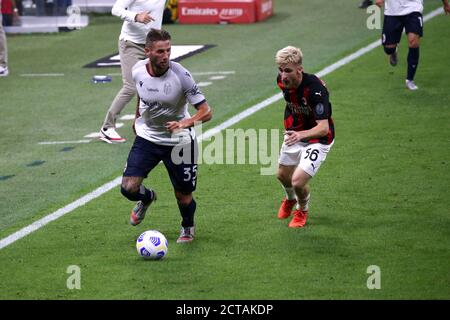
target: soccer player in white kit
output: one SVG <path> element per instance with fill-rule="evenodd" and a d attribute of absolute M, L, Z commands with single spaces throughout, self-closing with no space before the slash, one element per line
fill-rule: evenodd
<path fill-rule="evenodd" d="M 154 190 L 145 188 L 142 183 L 149 173 L 161 160 L 166 168 L 173 186 L 179 209 L 182 218 L 180 235 L 177 242 L 191 242 L 194 238 L 194 215 L 196 208 L 196 203 L 192 194 L 196 187 L 198 169 L 197 164 L 197 144 L 194 127 L 195 123 L 209 121 L 212 116 L 212 112 L 204 96 L 193 79 L 189 71 L 178 63 L 170 61 L 171 43 L 171 36 L 166 30 L 151 29 L 147 36 L 145 51 L 147 59 L 139 62 L 133 67 L 132 73 L 140 100 L 136 112 L 136 117 L 134 125 L 136 137 L 129 154 L 121 185 L 121 193 L 131 201 L 138 201 L 131 213 L 130 222 L 133 226 L 141 223 L 149 206 L 157 198 Z M 196 108 L 196 112 L 191 118 L 187 109 L 187 101 Z M 182 162 L 175 156 L 174 149 L 182 146 Z"/>
<path fill-rule="evenodd" d="M 413 82 L 419 61 L 419 51 L 420 39 L 423 35 L 423 19 L 422 15 L 423 9 L 423 0 L 376 0 L 376 5 L 380 7 L 384 6 L 384 19 L 382 35 L 382 42 L 385 52 L 390 58 L 390 64 L 395 67 L 398 61 L 397 56 L 397 48 L 404 28 L 407 35 L 409 48 L 407 60 L 407 76 L 405 81 L 406 87 L 410 90 L 417 90 L 418 86 Z M 450 6 L 448 0 L 442 0 L 446 14 L 450 14 Z"/>

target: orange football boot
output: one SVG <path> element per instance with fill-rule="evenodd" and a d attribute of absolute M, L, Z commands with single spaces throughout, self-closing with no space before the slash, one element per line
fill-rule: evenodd
<path fill-rule="evenodd" d="M 304 226 L 305 226 L 308 215 L 308 211 L 303 211 L 299 209 L 294 211 L 294 216 L 290 222 L 288 226 L 291 228 L 300 228 Z"/>
<path fill-rule="evenodd" d="M 278 218 L 280 219 L 284 219 L 288 218 L 291 214 L 292 210 L 294 206 L 297 202 L 297 200 L 288 200 L 286 197 L 282 202 L 282 203 L 278 212 Z"/>

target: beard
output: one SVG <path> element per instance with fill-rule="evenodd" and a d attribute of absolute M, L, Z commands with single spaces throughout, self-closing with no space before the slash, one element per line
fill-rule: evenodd
<path fill-rule="evenodd" d="M 156 58 L 150 60 L 152 67 L 153 70 L 158 74 L 162 74 L 166 72 L 169 66 L 169 61 L 158 61 L 158 59 Z"/>

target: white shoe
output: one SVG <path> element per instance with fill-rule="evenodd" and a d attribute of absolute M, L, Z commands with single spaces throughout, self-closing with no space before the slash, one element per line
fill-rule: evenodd
<path fill-rule="evenodd" d="M 126 139 L 121 137 L 116 131 L 114 128 L 102 128 L 100 131 L 99 139 L 103 141 L 111 144 L 114 143 L 122 143 L 126 142 Z"/>
<path fill-rule="evenodd" d="M 419 87 L 415 85 L 415 83 L 411 80 L 405 80 L 406 86 L 409 90 L 418 90 L 419 88 Z"/>
<path fill-rule="evenodd" d="M 0 66 L 0 77 L 4 77 L 8 76 L 9 72 L 8 68 L 7 66 L 3 67 Z"/>

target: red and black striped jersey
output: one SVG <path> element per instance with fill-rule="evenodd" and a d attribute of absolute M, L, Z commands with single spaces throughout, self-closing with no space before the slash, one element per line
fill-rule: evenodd
<path fill-rule="evenodd" d="M 329 94 L 324 82 L 316 76 L 312 74 L 302 73 L 303 77 L 300 86 L 296 89 L 286 89 L 283 84 L 279 75 L 277 81 L 279 87 L 283 92 L 286 103 L 284 118 L 284 126 L 286 130 L 301 131 L 311 129 L 317 125 L 316 120 L 321 120 L 328 119 L 329 129 L 328 134 L 322 138 L 312 139 L 306 142 L 311 143 L 332 144 L 335 135 L 334 128 L 334 123 L 332 117 L 332 107 L 329 98 Z"/>

